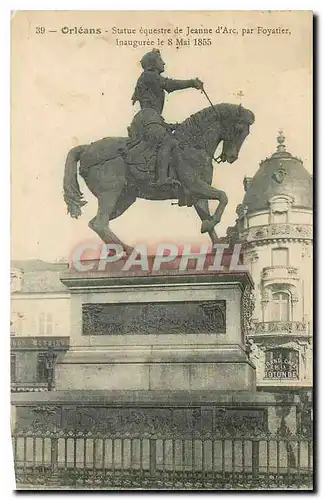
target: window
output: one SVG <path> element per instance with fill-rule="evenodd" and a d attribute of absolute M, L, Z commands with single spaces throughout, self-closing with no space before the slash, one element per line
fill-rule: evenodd
<path fill-rule="evenodd" d="M 274 212 L 273 215 L 273 223 L 276 224 L 283 224 L 288 222 L 288 213 L 286 212 Z"/>
<path fill-rule="evenodd" d="M 280 266 L 288 266 L 288 262 L 289 258 L 288 253 L 288 249 L 286 248 L 276 248 L 272 250 L 272 265 L 273 267 Z"/>
<path fill-rule="evenodd" d="M 286 292 L 277 292 L 272 294 L 272 321 L 289 321 L 291 318 L 290 295 Z"/>
<path fill-rule="evenodd" d="M 275 224 L 286 223 L 288 222 L 288 212 L 293 202 L 293 197 L 286 195 L 277 195 L 268 200 L 271 208 L 271 222 Z M 278 182 L 277 177 L 274 177 Z"/>
<path fill-rule="evenodd" d="M 39 382 L 46 383 L 48 378 L 48 371 L 46 365 L 46 354 L 44 353 L 39 353 L 37 359 L 37 381 Z"/>
<path fill-rule="evenodd" d="M 10 373 L 11 383 L 16 382 L 16 354 L 13 354 L 13 352 L 10 356 Z"/>
<path fill-rule="evenodd" d="M 299 354 L 297 351 L 284 348 L 280 348 L 266 351 L 265 356 L 265 378 L 276 379 L 299 379 Z"/>
<path fill-rule="evenodd" d="M 39 334 L 42 335 L 51 335 L 52 333 L 52 314 L 50 313 L 46 313 L 42 312 L 39 317 Z"/>

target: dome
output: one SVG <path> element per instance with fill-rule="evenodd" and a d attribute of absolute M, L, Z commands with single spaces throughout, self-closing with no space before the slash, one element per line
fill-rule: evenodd
<path fill-rule="evenodd" d="M 303 165 L 301 160 L 293 156 L 287 151 L 284 143 L 285 138 L 281 130 L 277 139 L 278 143 L 277 150 L 271 157 L 266 159 L 260 163 L 260 167 L 253 178 L 245 178 L 244 184 L 246 192 L 244 198 L 243 203 L 246 207 L 248 214 L 259 211 L 269 209 L 269 201 L 272 197 L 280 195 L 287 196 L 293 198 L 293 207 L 298 208 L 312 209 L 313 200 L 312 189 L 312 177 Z"/>

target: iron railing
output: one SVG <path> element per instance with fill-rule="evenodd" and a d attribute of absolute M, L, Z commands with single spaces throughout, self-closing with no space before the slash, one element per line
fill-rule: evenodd
<path fill-rule="evenodd" d="M 48 382 L 11 382 L 11 392 L 41 392 L 48 391 Z"/>
<path fill-rule="evenodd" d="M 68 431 L 20 431 L 13 432 L 12 436 L 17 489 L 39 488 L 54 489 L 149 489 L 176 490 L 184 489 L 213 490 L 278 489 L 312 489 L 313 462 L 312 438 L 307 434 L 282 436 L 265 433 L 256 437 L 240 436 L 224 436 L 211 433 L 202 435 L 191 433 L 173 437 L 169 435 L 164 438 L 149 435 L 115 434 L 108 435 L 99 433 Z"/>
<path fill-rule="evenodd" d="M 261 274 L 262 280 L 273 280 L 278 279 L 299 280 L 300 276 L 298 267 L 290 266 L 278 265 L 280 266 L 268 266 L 263 269 Z"/>
<path fill-rule="evenodd" d="M 280 333 L 293 334 L 297 333 L 307 335 L 309 335 L 309 327 L 308 323 L 301 321 L 269 321 L 265 322 L 255 322 L 254 327 L 254 333 L 259 334 L 269 334 L 276 333 L 274 334 Z"/>

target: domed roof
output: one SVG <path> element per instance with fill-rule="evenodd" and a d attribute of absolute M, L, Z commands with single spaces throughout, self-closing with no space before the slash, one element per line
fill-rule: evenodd
<path fill-rule="evenodd" d="M 287 151 L 284 143 L 285 138 L 281 130 L 279 133 L 277 151 L 270 157 L 261 162 L 259 169 L 253 178 L 245 178 L 244 184 L 246 192 L 244 197 L 243 204 L 247 206 L 247 212 L 250 213 L 264 210 L 269 208 L 269 201 L 273 196 L 282 195 L 286 195 L 293 198 L 293 207 L 312 209 L 313 202 L 312 187 L 312 177 L 303 165 L 301 160 L 293 156 Z"/>

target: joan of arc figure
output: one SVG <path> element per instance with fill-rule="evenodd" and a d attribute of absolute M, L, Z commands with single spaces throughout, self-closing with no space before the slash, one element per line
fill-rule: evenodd
<path fill-rule="evenodd" d="M 171 126 L 166 124 L 162 116 L 165 98 L 165 91 L 169 93 L 178 90 L 193 88 L 201 90 L 204 84 L 197 78 L 188 80 L 179 80 L 162 77 L 165 68 L 165 64 L 158 49 L 153 49 L 152 51 L 145 54 L 141 60 L 141 65 L 144 70 L 138 79 L 132 99 L 133 105 L 138 101 L 142 110 L 136 116 L 128 132 L 135 139 L 140 139 L 140 136 L 158 151 L 157 156 L 157 186 L 172 184 L 178 182 L 169 178 L 168 174 L 170 158 L 173 157 L 177 166 L 181 163 L 181 159 L 177 143 L 171 132 Z"/>

